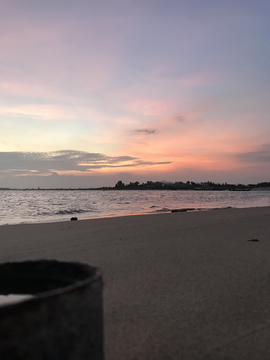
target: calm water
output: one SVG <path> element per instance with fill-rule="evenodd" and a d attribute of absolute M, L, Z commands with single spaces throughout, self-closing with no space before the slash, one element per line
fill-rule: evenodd
<path fill-rule="evenodd" d="M 41 190 L 37 191 L 29 190 L 24 191 L 16 190 L 10 190 L 6 191 L 0 191 L 0 225 L 8 224 L 70 220 L 73 215 L 80 219 L 92 217 L 113 216 L 131 214 L 165 212 L 177 208 L 193 208 L 199 210 L 204 210 L 216 208 L 237 207 L 235 208 L 253 207 L 270 206 L 270 191 L 254 191 L 242 192 L 220 191 L 142 191 L 135 190 L 115 191 L 91 191 L 75 190 L 71 191 Z"/>

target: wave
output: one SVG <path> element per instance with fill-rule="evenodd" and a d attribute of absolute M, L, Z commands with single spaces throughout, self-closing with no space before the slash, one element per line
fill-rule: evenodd
<path fill-rule="evenodd" d="M 164 208 L 156 210 L 154 211 L 157 212 L 182 212 L 193 211 L 200 210 L 202 209 L 190 208 L 183 208 L 171 209 L 164 207 Z"/>
<path fill-rule="evenodd" d="M 78 214 L 82 213 L 91 212 L 91 210 L 75 209 L 71 209 L 67 210 L 60 210 L 54 213 L 56 215 L 67 215 Z"/>
<path fill-rule="evenodd" d="M 63 215 L 67 215 L 78 214 L 90 212 L 93 212 L 93 210 L 74 209 L 73 209 L 64 209 L 66 210 L 61 210 L 54 212 L 38 212 L 37 215 L 40 216 L 46 216 Z"/>
<path fill-rule="evenodd" d="M 37 215 L 40 216 L 49 216 L 53 215 L 53 213 L 43 212 L 38 212 Z"/>
<path fill-rule="evenodd" d="M 228 207 L 210 208 L 178 208 L 170 209 L 165 207 L 161 209 L 155 210 L 155 212 L 173 212 L 171 213 L 178 212 L 183 212 L 200 211 L 206 211 L 227 209 L 231 209 L 234 207 L 229 206 Z M 151 208 L 155 207 L 156 206 L 151 206 Z"/>
<path fill-rule="evenodd" d="M 222 207 L 206 208 L 182 208 L 169 210 L 172 212 L 179 212 L 196 211 L 205 211 L 220 210 L 231 209 L 234 207 L 229 206 L 227 207 Z"/>

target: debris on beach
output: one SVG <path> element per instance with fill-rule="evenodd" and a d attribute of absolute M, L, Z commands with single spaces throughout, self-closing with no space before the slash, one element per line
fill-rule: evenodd
<path fill-rule="evenodd" d="M 174 212 L 184 212 L 197 210 L 194 208 L 184 208 L 182 209 L 173 209 L 171 210 L 172 214 Z"/>

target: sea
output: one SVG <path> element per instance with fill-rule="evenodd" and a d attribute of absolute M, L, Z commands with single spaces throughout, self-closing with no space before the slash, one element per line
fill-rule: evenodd
<path fill-rule="evenodd" d="M 127 215 L 146 214 L 151 214 L 165 212 L 169 212 L 174 209 L 189 209 L 186 211 L 205 211 L 213 209 L 259 207 L 270 206 L 270 191 L 230 191 L 160 190 L 44 190 L 0 190 L 0 225 L 28 223 L 68 221 L 72 217 L 77 217 L 79 221 L 81 219 L 104 217 L 111 217 Z"/>

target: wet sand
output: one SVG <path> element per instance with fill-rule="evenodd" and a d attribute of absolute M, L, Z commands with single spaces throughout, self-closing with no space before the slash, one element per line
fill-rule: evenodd
<path fill-rule="evenodd" d="M 104 271 L 104 290 L 105 342 L 106 360 L 131 359 L 145 360 L 160 359 L 202 359 L 206 360 L 235 359 L 270 359 L 270 207 L 261 208 L 217 210 L 206 212 L 172 213 L 152 215 L 132 216 L 57 223 L 0 226 L 0 262 L 33 259 L 54 259 L 83 262 L 98 266 Z"/>

